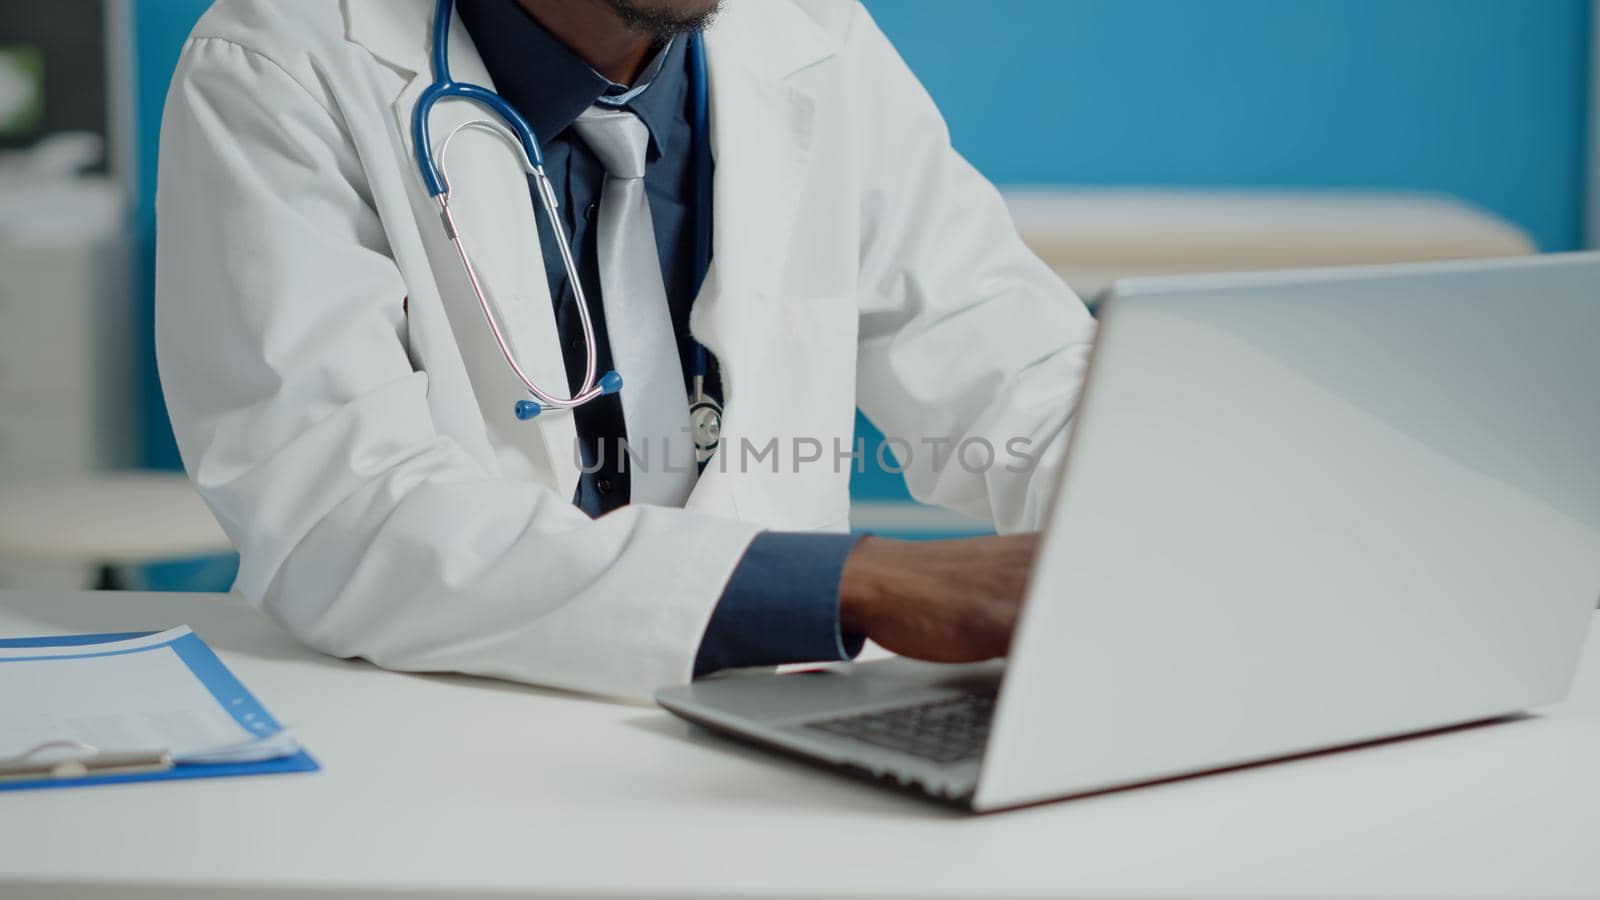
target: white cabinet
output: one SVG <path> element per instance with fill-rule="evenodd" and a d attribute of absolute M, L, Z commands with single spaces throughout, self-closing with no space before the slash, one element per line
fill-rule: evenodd
<path fill-rule="evenodd" d="M 108 179 L 28 180 L 9 173 L 0 177 L 0 487 L 137 464 L 139 445 L 135 352 L 149 342 L 135 327 L 131 244 L 121 189 Z M 85 585 L 94 574 L 90 565 L 56 560 L 23 559 L 0 554 L 0 585 Z M 35 523 L 6 521 L 0 527 L 29 529 Z"/>
<path fill-rule="evenodd" d="M 134 353 L 148 342 L 135 328 L 132 307 L 131 253 L 118 188 L 107 182 L 84 179 L 49 187 L 0 184 L 0 481 L 134 465 L 139 444 Z"/>

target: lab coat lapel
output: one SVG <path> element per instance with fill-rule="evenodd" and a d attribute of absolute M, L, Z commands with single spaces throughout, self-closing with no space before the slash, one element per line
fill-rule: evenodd
<path fill-rule="evenodd" d="M 788 249 L 788 240 L 810 157 L 815 101 L 812 94 L 786 77 L 792 69 L 783 61 L 759 56 L 763 49 L 784 45 L 789 36 L 754 31 L 741 22 L 731 22 L 731 12 L 706 34 L 715 169 L 713 263 L 691 314 L 691 333 L 715 355 L 721 367 L 726 405 L 721 452 L 730 452 L 744 436 L 760 446 L 770 437 L 741 433 L 740 396 L 768 402 L 776 392 L 763 389 L 757 379 L 793 377 L 791 373 L 765 371 L 760 356 L 777 323 L 778 291 Z M 729 493 L 739 481 L 714 460 L 705 470 L 688 507 L 708 508 L 733 500 Z"/>
<path fill-rule="evenodd" d="M 568 383 L 538 237 L 535 210 L 517 152 L 507 141 L 479 129 L 466 129 L 451 141 L 448 162 L 452 213 L 507 342 L 529 375 L 547 391 L 565 394 Z M 574 455 L 576 432 L 571 412 L 548 411 L 530 423 L 516 420 L 513 405 L 529 395 L 506 363 L 418 174 L 414 180 L 417 212 L 446 313 L 465 360 L 486 424 L 500 441 L 522 449 L 532 461 L 547 461 L 557 494 L 568 497 L 575 490 L 580 470 Z M 433 4 L 430 0 L 346 0 L 350 35 L 393 63 L 417 73 L 392 105 L 400 135 L 410 135 L 415 101 L 434 79 L 425 55 Z M 452 24 L 449 50 L 453 77 L 493 89 L 492 80 L 458 18 Z M 436 154 L 446 136 L 463 123 L 493 119 L 473 103 L 448 99 L 435 105 L 429 124 Z M 416 149 L 405 141 L 414 173 Z"/>

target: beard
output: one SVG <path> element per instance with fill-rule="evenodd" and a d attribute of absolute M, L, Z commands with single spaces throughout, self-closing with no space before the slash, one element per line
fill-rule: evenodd
<path fill-rule="evenodd" d="M 688 2 L 669 0 L 602 0 L 627 26 L 638 31 L 651 34 L 662 41 L 676 36 L 705 30 L 720 10 L 722 0 L 695 0 Z"/>

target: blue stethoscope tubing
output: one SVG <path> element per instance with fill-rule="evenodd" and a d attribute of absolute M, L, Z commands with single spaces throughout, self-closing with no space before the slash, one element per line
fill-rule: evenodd
<path fill-rule="evenodd" d="M 431 63 L 434 80 L 417 99 L 412 118 L 413 140 L 423 184 L 439 207 L 441 221 L 460 258 L 485 319 L 506 361 L 533 398 L 518 401 L 514 411 L 518 419 L 530 420 L 546 409 L 572 409 L 621 389 L 623 379 L 613 370 L 597 377 L 597 344 L 586 297 L 573 258 L 569 239 L 557 213 L 558 202 L 545 169 L 541 146 L 531 126 L 515 108 L 493 91 L 479 85 L 454 80 L 449 69 L 448 42 L 454 0 L 437 0 L 431 38 Z M 585 375 L 580 387 L 570 398 L 548 393 L 538 387 L 516 357 L 492 309 L 450 209 L 451 190 L 444 164 L 451 139 L 465 128 L 483 128 L 513 141 L 520 151 L 527 173 L 534 179 L 540 204 L 551 226 L 577 305 L 586 351 Z M 708 78 L 703 37 L 691 35 L 688 51 L 692 73 L 693 175 L 696 186 L 695 278 L 691 289 L 697 294 L 709 268 L 711 252 L 712 180 Z M 456 98 L 476 103 L 499 119 L 500 125 L 477 120 L 457 127 L 442 141 L 436 158 L 429 128 L 429 116 L 438 101 Z M 720 407 L 702 392 L 709 366 L 709 352 L 695 341 L 691 370 L 694 389 L 690 412 L 699 415 L 713 410 L 720 430 Z"/>

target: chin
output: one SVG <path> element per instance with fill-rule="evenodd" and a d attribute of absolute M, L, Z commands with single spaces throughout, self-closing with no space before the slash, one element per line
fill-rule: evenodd
<path fill-rule="evenodd" d="M 644 30 L 652 31 L 663 37 L 701 30 L 705 28 L 720 9 L 722 0 L 603 0 L 631 26 Z"/>

